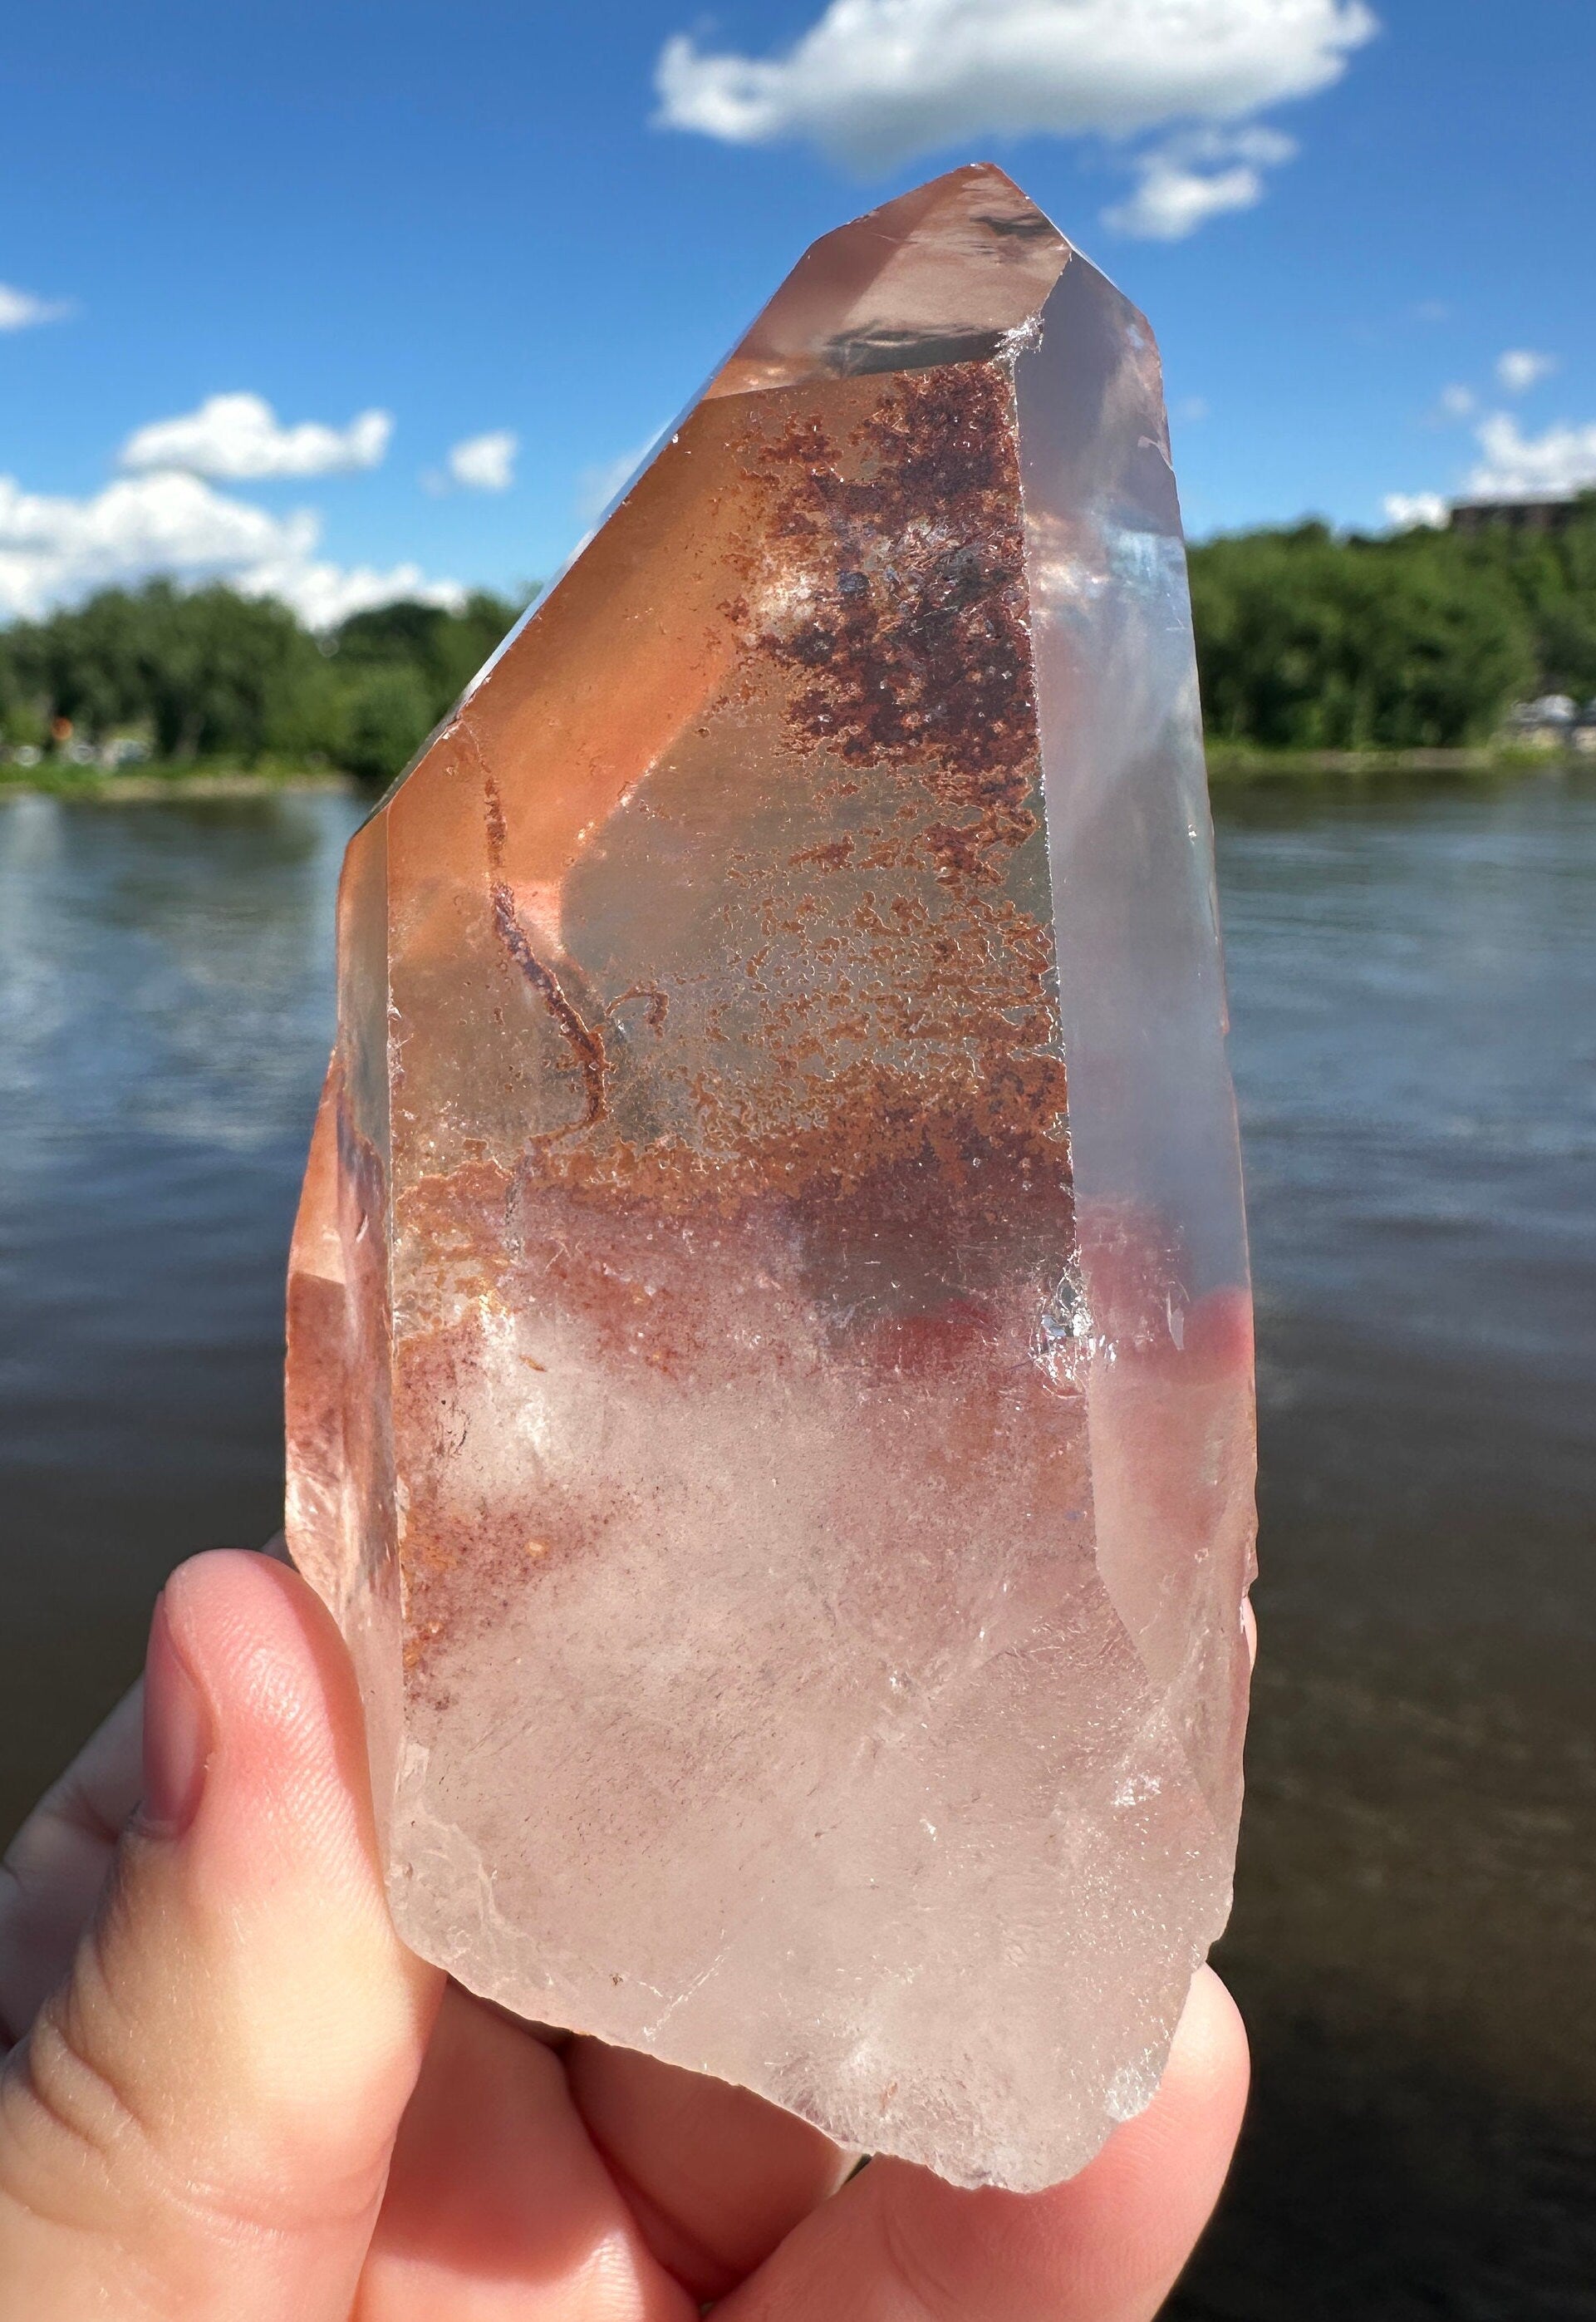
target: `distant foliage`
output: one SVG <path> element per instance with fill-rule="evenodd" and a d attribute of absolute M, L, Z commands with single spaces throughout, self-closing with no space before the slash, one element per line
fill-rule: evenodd
<path fill-rule="evenodd" d="M 459 614 L 415 601 L 401 601 L 352 616 L 336 631 L 331 645 L 341 668 L 403 667 L 415 671 L 427 690 L 432 725 L 447 711 L 501 642 L 522 608 L 496 596 L 479 591 L 470 596 Z"/>
<path fill-rule="evenodd" d="M 343 718 L 333 753 L 349 772 L 385 782 L 403 769 L 508 632 L 521 608 L 486 592 L 473 593 L 459 614 L 415 601 L 402 601 L 352 616 L 327 641 L 326 651 L 336 675 Z"/>
<path fill-rule="evenodd" d="M 360 670 L 344 690 L 338 757 L 348 772 L 376 781 L 389 781 L 410 762 L 436 721 L 432 715 L 432 696 L 420 672 L 403 663 L 378 664 Z"/>
<path fill-rule="evenodd" d="M 483 592 L 471 597 L 460 612 L 406 602 L 356 616 L 323 638 L 311 635 L 285 606 L 214 586 L 189 591 L 156 580 L 136 590 L 109 590 L 77 608 L 0 631 L 0 738 L 43 744 L 68 720 L 75 738 L 98 745 L 117 735 L 135 735 L 161 761 L 315 759 L 381 781 L 399 772 L 515 622 L 519 607 Z"/>
<path fill-rule="evenodd" d="M 1559 534 L 1549 537 L 1493 528 L 1473 535 L 1418 530 L 1386 538 L 1336 538 L 1320 523 L 1222 537 L 1194 547 L 1190 560 L 1205 715 L 1214 738 L 1279 748 L 1391 748 L 1456 745 L 1489 736 L 1514 699 L 1546 691 L 1596 695 L 1596 495 Z"/>
<path fill-rule="evenodd" d="M 1596 494 L 1556 535 L 1412 532 L 1388 538 L 1336 537 L 1321 523 L 1214 538 L 1191 549 L 1191 584 L 1206 716 L 1214 739 L 1269 748 L 1394 748 L 1455 745 L 1489 736 L 1514 699 L 1546 691 L 1596 697 Z M 0 632 L 0 741 L 44 745 L 69 719 L 74 736 L 93 744 L 132 734 L 162 761 L 318 759 L 380 782 L 399 772 L 511 627 L 521 608 L 484 592 L 456 611 L 405 601 L 355 615 L 326 636 L 312 636 L 285 607 L 215 586 L 187 591 L 158 580 L 136 590 L 107 590 L 77 608 Z"/>

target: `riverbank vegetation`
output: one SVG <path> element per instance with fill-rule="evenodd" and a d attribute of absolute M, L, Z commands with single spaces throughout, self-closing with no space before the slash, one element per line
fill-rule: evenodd
<path fill-rule="evenodd" d="M 1464 771 L 1512 757 L 1502 724 L 1513 702 L 1545 693 L 1596 696 L 1596 493 L 1555 533 L 1415 531 L 1384 537 L 1338 536 L 1319 522 L 1218 537 L 1191 548 L 1191 587 L 1207 722 L 1217 779 L 1245 779 L 1289 772 Z M 213 586 L 186 590 L 162 580 L 136 590 L 105 590 L 81 605 L 0 632 L 0 776 L 40 782 L 121 784 L 154 772 L 285 779 L 324 770 L 383 782 L 404 765 L 517 617 L 519 606 L 483 591 L 455 610 L 409 601 L 357 614 L 324 635 L 312 635 L 286 607 Z"/>
<path fill-rule="evenodd" d="M 403 766 L 502 638 L 521 608 L 485 591 L 470 597 L 459 611 L 406 602 L 358 614 L 321 637 L 311 635 L 284 605 L 213 586 L 186 591 L 160 580 L 136 590 L 105 590 L 78 607 L 0 631 L 0 740 L 8 747 L 5 772 L 90 775 L 108 763 L 187 771 L 224 768 L 284 775 L 324 767 L 385 782 Z"/>
<path fill-rule="evenodd" d="M 1514 702 L 1534 695 L 1566 694 L 1582 701 L 1596 692 L 1596 495 L 1589 495 L 1557 534 L 1522 534 L 1504 525 L 1470 533 L 1421 529 L 1382 537 L 1336 536 L 1320 523 L 1218 537 L 1190 550 L 1191 587 L 1206 718 L 1210 741 L 1242 751 L 1382 753 L 1466 748 L 1491 741 Z"/>

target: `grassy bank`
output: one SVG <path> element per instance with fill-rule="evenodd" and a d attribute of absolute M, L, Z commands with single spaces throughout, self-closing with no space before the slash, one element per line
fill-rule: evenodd
<path fill-rule="evenodd" d="M 1210 784 L 1217 792 L 1264 784 L 1351 785 L 1507 778 L 1591 763 L 1590 760 L 1537 749 L 1493 747 L 1391 751 L 1266 750 L 1213 742 L 1207 747 Z M 380 787 L 326 765 L 284 760 L 246 766 L 223 761 L 141 766 L 135 772 L 117 772 L 47 762 L 32 768 L 0 763 L 0 796 L 35 793 L 112 804 L 207 798 L 242 798 L 289 792 L 369 792 L 375 798 Z"/>
<path fill-rule="evenodd" d="M 226 763 L 141 766 L 136 772 L 117 772 L 45 762 L 35 767 L 0 765 L 0 795 L 42 794 L 95 803 L 118 804 L 213 798 L 242 798 L 287 793 L 353 791 L 369 787 L 345 772 L 324 766 L 287 762 L 245 767 Z"/>
<path fill-rule="evenodd" d="M 1351 784 L 1511 777 L 1518 774 L 1562 770 L 1590 762 L 1559 751 L 1500 745 L 1450 749 L 1434 748 L 1383 751 L 1275 750 L 1211 742 L 1207 752 L 1210 782 L 1215 791 L 1265 783 L 1325 783 Z"/>

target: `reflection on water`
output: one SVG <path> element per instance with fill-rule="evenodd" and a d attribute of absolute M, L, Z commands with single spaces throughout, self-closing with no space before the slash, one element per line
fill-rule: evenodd
<path fill-rule="evenodd" d="M 1596 787 L 1540 778 L 1500 791 L 1357 799 L 1254 797 L 1221 818 L 1221 869 L 1260 1302 L 1265 1640 L 1251 1757 L 1251 1804 L 1227 1970 L 1248 2009 L 1259 2061 L 1254 2121 L 1227 2209 L 1175 2303 L 1179 2315 L 1258 2322 L 1587 2316 L 1596 2268 L 1596 1751 L 1589 1668 L 1596 1608 L 1590 1511 L 1596 1445 Z M 133 1668 L 153 1586 L 170 1559 L 203 1544 L 259 1539 L 276 1524 L 282 1257 L 329 1026 L 331 895 L 353 803 L 307 798 L 112 809 L 27 798 L 0 803 L 0 1477 L 6 1511 L 6 1624 L 0 1653 L 0 1820 L 12 1820 Z"/>
<path fill-rule="evenodd" d="M 1260 1311 L 1262 1636 L 1236 1915 L 1223 1961 L 1251 2021 L 1259 2077 L 1246 2144 L 1226 2212 L 1176 2303 L 1181 2316 L 1283 2322 L 1458 2316 L 1518 2322 L 1596 2314 L 1596 1728 L 1591 1673 L 1596 1609 L 1591 1511 L 1596 1461 L 1596 785 L 1539 779 L 1485 794 L 1257 803 L 1222 818 L 1218 846 Z"/>
<path fill-rule="evenodd" d="M 0 1672 L 0 1820 L 8 1824 L 135 1664 L 153 1590 L 169 1561 L 196 1547 L 263 1539 L 280 1522 L 279 1380 L 283 1256 L 315 1092 L 326 1058 L 333 895 L 340 851 L 358 809 L 336 795 L 273 800 L 98 809 L 30 796 L 0 802 L 0 1472 L 5 1513 L 5 1629 Z"/>

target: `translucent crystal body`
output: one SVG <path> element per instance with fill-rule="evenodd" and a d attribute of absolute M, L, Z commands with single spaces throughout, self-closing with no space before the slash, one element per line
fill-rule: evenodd
<path fill-rule="evenodd" d="M 290 1545 L 350 1636 L 361 1673 L 395 1911 L 409 1943 L 507 2007 L 745 2083 L 859 2147 L 908 2155 L 958 2180 L 1035 2188 L 1074 2171 L 1154 2091 L 1191 1970 L 1226 1918 L 1239 1797 L 1253 1479 L 1249 1303 L 1190 617 L 1155 350 L 1142 319 L 998 170 L 975 167 L 938 180 L 816 244 L 603 526 L 351 844 L 340 902 L 340 1027 L 295 1241 L 290 1295 Z"/>

